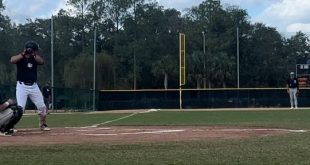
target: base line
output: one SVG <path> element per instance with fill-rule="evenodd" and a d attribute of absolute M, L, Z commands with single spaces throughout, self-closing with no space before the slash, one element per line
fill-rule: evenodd
<path fill-rule="evenodd" d="M 95 124 L 91 126 L 77 127 L 64 127 L 67 128 L 82 128 L 80 129 L 87 128 L 96 128 L 100 126 L 100 125 L 104 125 L 114 122 L 118 121 L 134 116 L 138 114 L 148 113 L 155 112 L 159 111 L 161 109 L 151 109 L 141 112 L 136 112 L 122 117 L 115 119 L 103 122 L 104 123 Z"/>
<path fill-rule="evenodd" d="M 98 127 L 98 126 L 107 124 L 118 121 L 131 117 L 136 115 L 139 113 L 135 113 L 125 116 L 115 119 L 111 120 L 101 123 L 90 126 L 91 127 Z"/>
<path fill-rule="evenodd" d="M 104 125 L 109 124 L 113 122 L 115 122 L 131 117 L 141 113 L 141 114 L 143 113 L 147 113 L 156 112 L 160 110 L 158 109 L 149 109 L 149 110 L 142 112 L 136 112 L 129 115 L 125 116 L 115 119 L 111 120 L 101 123 L 90 126 L 88 127 L 93 128 L 95 128 L 101 126 L 99 125 Z M 85 128 L 87 128 L 86 126 Z"/>

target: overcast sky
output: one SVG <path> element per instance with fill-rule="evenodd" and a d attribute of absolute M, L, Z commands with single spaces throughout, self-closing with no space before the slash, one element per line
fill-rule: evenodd
<path fill-rule="evenodd" d="M 302 31 L 308 33 L 310 32 L 310 17 L 308 13 L 310 10 L 310 0 L 221 0 L 222 5 L 226 6 L 227 4 L 240 6 L 243 9 L 247 10 L 251 18 L 251 22 L 262 22 L 270 26 L 275 27 L 282 33 L 289 33 L 298 31 Z M 4 13 L 10 17 L 12 21 L 19 23 L 24 23 L 27 18 L 45 18 L 50 17 L 52 13 L 57 13 L 58 9 L 65 8 L 66 0 L 4 0 L 4 5 L 7 7 Z M 175 8 L 180 11 L 184 11 L 184 10 L 193 6 L 196 6 L 204 0 L 158 0 L 159 3 L 167 8 Z"/>

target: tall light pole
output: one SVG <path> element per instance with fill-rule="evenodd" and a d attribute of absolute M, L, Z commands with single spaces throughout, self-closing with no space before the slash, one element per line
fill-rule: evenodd
<path fill-rule="evenodd" d="M 96 31 L 97 33 L 95 24 L 94 22 L 94 41 L 93 50 L 94 48 L 93 53 L 94 58 L 93 65 L 93 111 L 97 110 L 96 109 L 95 99 L 96 97 L 96 37 L 97 39 L 96 35 L 97 37 Z"/>
<path fill-rule="evenodd" d="M 53 14 L 51 17 L 51 108 L 53 112 L 54 110 L 54 34 L 53 19 Z"/>
<path fill-rule="evenodd" d="M 202 32 L 203 38 L 203 86 L 205 90 L 206 88 L 206 61 L 205 63 L 206 57 L 205 58 L 206 55 L 206 48 L 205 50 L 206 43 L 205 32 L 204 31 Z"/>
<path fill-rule="evenodd" d="M 134 82 L 133 86 L 135 91 L 137 87 L 137 80 L 136 75 L 137 77 L 136 73 L 137 71 L 136 64 L 137 66 L 136 62 L 137 64 L 136 57 L 136 51 L 137 35 L 137 24 L 136 9 L 136 1 L 134 0 L 134 11 L 135 27 L 135 36 L 134 43 L 133 58 L 133 64 L 134 62 L 133 70 L 134 74 L 133 72 L 134 76 Z"/>
<path fill-rule="evenodd" d="M 240 77 L 239 62 L 239 28 L 237 25 L 237 88 L 240 88 Z"/>

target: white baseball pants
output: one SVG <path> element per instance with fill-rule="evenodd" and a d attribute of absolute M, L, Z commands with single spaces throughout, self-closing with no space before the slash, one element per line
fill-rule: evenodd
<path fill-rule="evenodd" d="M 36 82 L 33 85 L 29 86 L 21 82 L 17 82 L 16 90 L 16 94 L 17 104 L 23 108 L 23 110 L 25 109 L 27 98 L 29 97 L 32 102 L 34 103 L 38 110 L 38 114 L 44 116 L 46 116 L 47 111 L 46 107 L 44 103 L 43 96 Z"/>
<path fill-rule="evenodd" d="M 297 88 L 289 88 L 290 101 L 291 107 L 292 108 L 294 108 L 294 104 L 296 108 L 298 107 L 297 94 Z"/>

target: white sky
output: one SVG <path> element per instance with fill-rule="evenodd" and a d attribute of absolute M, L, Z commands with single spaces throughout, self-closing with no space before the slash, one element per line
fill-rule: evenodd
<path fill-rule="evenodd" d="M 270 26 L 275 27 L 282 33 L 288 33 L 300 31 L 300 30 L 306 33 L 310 33 L 310 17 L 308 13 L 310 10 L 310 0 L 221 0 L 221 2 L 224 6 L 228 4 L 241 6 L 240 7 L 247 10 L 251 18 L 251 22 L 262 22 Z M 18 23 L 25 23 L 27 18 L 35 19 L 36 18 L 45 18 L 50 17 L 52 13 L 57 13 L 58 9 L 65 8 L 66 0 L 4 0 L 4 4 L 6 7 L 4 14 L 9 16 L 11 20 Z M 196 6 L 204 0 L 157 0 L 159 3 L 167 8 L 176 8 L 177 10 L 182 11 L 195 5 Z"/>

